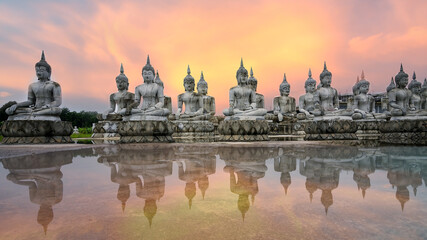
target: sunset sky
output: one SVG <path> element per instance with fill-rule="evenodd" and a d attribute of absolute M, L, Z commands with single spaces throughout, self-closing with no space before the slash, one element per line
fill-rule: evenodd
<path fill-rule="evenodd" d="M 217 105 L 216 111 L 219 115 L 228 105 L 228 90 L 237 84 L 235 76 L 241 57 L 248 72 L 253 66 L 254 75 L 258 80 L 258 92 L 264 95 L 267 109 L 272 109 L 272 99 L 279 94 L 279 87 L 285 72 L 291 87 L 291 96 L 296 98 L 305 93 L 304 85 L 309 67 L 318 83 L 324 60 L 333 75 L 332 84 L 340 93 L 348 93 L 363 69 L 366 77 L 371 83 L 371 92 L 381 92 L 387 87 L 392 76 L 397 75 L 401 61 L 405 70 L 411 77 L 414 70 L 421 83 L 427 76 L 427 22 L 426 17 L 427 1 L 376 0 L 256 1 L 174 1 L 105 1 L 61 0 L 19 1 L 5 0 L 0 2 L 0 74 L 0 106 L 11 100 L 21 102 L 27 99 L 27 86 L 36 80 L 34 64 L 40 60 L 41 50 L 45 51 L 47 61 L 52 67 L 52 79 L 62 86 L 63 106 L 76 111 L 103 111 L 108 108 L 109 95 L 117 90 L 115 80 L 122 62 L 130 83 L 129 91 L 134 92 L 135 87 L 143 82 L 141 72 L 149 53 L 152 66 L 158 70 L 165 87 L 165 95 L 172 97 L 173 109 L 177 108 L 177 95 L 184 91 L 183 80 L 186 75 L 187 65 L 191 67 L 192 75 L 198 82 L 202 70 L 209 87 L 208 95 L 215 97 Z"/>

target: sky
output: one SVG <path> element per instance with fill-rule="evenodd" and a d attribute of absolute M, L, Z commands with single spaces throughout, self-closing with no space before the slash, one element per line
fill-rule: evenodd
<path fill-rule="evenodd" d="M 228 105 L 228 89 L 238 84 L 235 75 L 242 57 L 244 65 L 249 71 L 251 67 L 258 82 L 257 92 L 264 95 L 267 109 L 272 109 L 273 98 L 279 95 L 279 87 L 285 72 L 291 87 L 291 96 L 297 99 L 305 93 L 304 84 L 310 67 L 317 83 L 325 60 L 332 75 L 332 86 L 340 93 L 349 93 L 357 78 L 363 70 L 370 85 L 370 92 L 384 92 L 390 81 L 398 72 L 401 64 L 410 76 L 416 71 L 417 80 L 422 82 L 427 76 L 427 23 L 425 13 L 427 1 L 423 0 L 402 1 L 398 0 L 334 0 L 266 1 L 249 0 L 243 1 L 199 1 L 181 0 L 110 1 L 56 0 L 23 1 L 1 0 L 0 5 L 0 106 L 11 100 L 21 102 L 26 100 L 28 84 L 37 81 L 33 65 L 40 60 L 41 50 L 45 51 L 46 59 L 52 68 L 52 80 L 58 82 L 62 87 L 63 106 L 75 111 L 105 111 L 109 106 L 109 95 L 117 90 L 115 80 L 123 63 L 125 73 L 129 80 L 129 91 L 134 92 L 135 87 L 143 83 L 141 71 L 149 54 L 153 67 L 157 70 L 165 86 L 164 94 L 172 98 L 173 109 L 177 109 L 177 96 L 184 91 L 183 80 L 187 74 L 187 65 L 190 66 L 192 76 L 198 81 L 202 70 L 209 87 L 208 94 L 216 98 L 216 111 L 219 115 Z"/>

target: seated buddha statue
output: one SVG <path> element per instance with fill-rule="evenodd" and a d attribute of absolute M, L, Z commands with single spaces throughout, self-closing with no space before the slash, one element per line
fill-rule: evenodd
<path fill-rule="evenodd" d="M 62 101 L 61 88 L 59 84 L 51 80 L 51 66 L 46 62 L 44 52 L 42 50 L 41 60 L 35 64 L 35 69 L 38 81 L 30 84 L 28 88 L 28 100 L 26 101 L 17 103 L 6 109 L 6 112 L 9 116 L 8 120 L 21 120 L 36 119 L 45 120 L 60 121 L 59 115 L 61 114 L 62 110 L 59 106 L 61 105 Z"/>
<path fill-rule="evenodd" d="M 300 113 L 297 115 L 298 119 L 302 120 L 303 119 L 312 119 L 316 116 L 320 116 L 324 113 L 321 111 L 319 95 L 317 91 L 316 90 L 316 82 L 312 77 L 311 69 L 309 69 L 308 78 L 305 82 L 305 86 L 306 94 L 300 96 L 299 101 L 299 109 Z"/>
<path fill-rule="evenodd" d="M 424 79 L 424 82 L 422 86 L 421 95 L 421 109 L 426 110 L 427 110 L 427 79 Z"/>
<path fill-rule="evenodd" d="M 279 85 L 280 96 L 275 97 L 273 100 L 273 114 L 277 116 L 279 121 L 282 121 L 284 115 L 286 116 L 293 117 L 296 113 L 296 111 L 295 98 L 289 96 L 290 90 L 290 85 L 287 81 L 286 76 L 286 74 L 284 74 L 283 82 Z"/>
<path fill-rule="evenodd" d="M 102 114 L 102 119 L 109 119 L 113 120 L 119 118 L 120 120 L 122 115 L 130 115 L 132 109 L 132 105 L 134 102 L 134 98 L 135 98 L 133 93 L 128 92 L 128 88 L 129 84 L 128 79 L 124 73 L 123 64 L 121 64 L 120 73 L 116 78 L 116 81 L 118 92 L 114 93 L 110 95 L 110 108 Z"/>
<path fill-rule="evenodd" d="M 171 97 L 164 95 L 164 108 L 168 109 L 171 114 L 172 112 L 172 102 Z M 160 86 L 164 89 L 164 85 L 161 79 L 160 79 L 158 71 L 156 71 L 156 76 L 154 82 Z"/>
<path fill-rule="evenodd" d="M 152 116 L 165 117 L 169 115 L 170 111 L 166 108 L 164 108 L 164 97 L 163 88 L 154 82 L 155 75 L 155 71 L 150 63 L 150 59 L 148 55 L 146 64 L 142 70 L 142 75 L 144 83 L 140 85 L 135 88 L 135 101 L 133 107 L 139 106 L 141 102 L 141 97 L 143 101 L 140 108 L 132 109 L 132 113 L 131 120 L 138 120 L 142 119 L 146 116 Z"/>
<path fill-rule="evenodd" d="M 197 84 L 197 92 L 202 96 L 203 102 L 203 113 L 214 117 L 216 109 L 215 106 L 215 98 L 207 95 L 208 89 L 208 85 L 204 78 L 203 72 L 201 72 L 201 76 L 200 79 Z"/>
<path fill-rule="evenodd" d="M 202 96 L 194 91 L 195 85 L 195 79 L 191 75 L 191 71 L 188 65 L 187 75 L 184 79 L 184 84 L 185 92 L 179 95 L 178 96 L 178 109 L 176 113 L 176 119 L 187 120 L 200 120 L 205 119 L 203 112 L 203 100 Z M 185 110 L 182 114 L 183 107 L 185 104 Z"/>
<path fill-rule="evenodd" d="M 353 100 L 352 111 L 353 109 L 354 113 L 352 116 L 353 120 L 369 118 L 373 118 L 373 113 L 375 109 L 375 100 L 373 96 L 369 94 L 368 94 L 370 83 L 370 82 L 365 79 L 364 73 L 362 70 L 361 79 L 361 80 L 357 82 L 353 88 L 354 95 Z"/>
<path fill-rule="evenodd" d="M 401 64 L 400 71 L 395 77 L 395 81 L 396 87 L 393 89 L 388 93 L 389 101 L 390 112 L 392 116 L 403 116 L 407 115 L 408 111 L 412 109 L 409 108 L 409 101 L 411 97 L 412 94 L 410 90 L 406 88 L 406 87 L 408 83 L 408 74 L 404 73 L 403 67 Z"/>
<path fill-rule="evenodd" d="M 250 76 L 248 79 L 248 86 L 255 92 L 256 96 L 256 107 L 259 108 L 265 108 L 264 97 L 262 94 L 257 93 L 257 80 L 253 75 L 253 71 L 251 67 Z"/>
<path fill-rule="evenodd" d="M 421 96 L 420 96 L 422 88 L 422 84 L 416 80 L 416 75 L 414 71 L 413 76 L 413 80 L 409 83 L 408 88 L 412 93 L 411 97 L 409 101 L 409 106 L 412 112 L 413 111 L 419 111 L 421 108 Z"/>
<path fill-rule="evenodd" d="M 256 96 L 255 91 L 247 86 L 248 76 L 248 71 L 244 68 L 243 63 L 242 59 L 240 67 L 236 73 L 236 78 L 238 82 L 238 85 L 234 87 L 229 90 L 229 108 L 224 110 L 223 113 L 226 116 L 233 116 L 237 117 L 244 116 L 256 116 L 263 117 L 267 112 L 267 110 L 263 108 L 257 108 L 256 103 Z"/>

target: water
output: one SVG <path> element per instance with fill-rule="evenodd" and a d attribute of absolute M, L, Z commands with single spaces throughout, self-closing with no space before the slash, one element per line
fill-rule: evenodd
<path fill-rule="evenodd" d="M 0 239 L 427 239 L 427 147 L 391 147 L 361 148 L 349 146 L 272 145 L 212 144 L 113 145 L 109 147 L 35 155 L 2 160 L 0 171 Z"/>

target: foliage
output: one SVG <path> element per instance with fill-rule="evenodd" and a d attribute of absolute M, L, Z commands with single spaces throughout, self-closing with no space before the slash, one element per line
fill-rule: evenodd
<path fill-rule="evenodd" d="M 62 121 L 67 121 L 72 122 L 72 125 L 81 128 L 91 128 L 93 123 L 97 123 L 98 121 L 96 117 L 98 113 L 97 112 L 89 111 L 90 112 L 82 111 L 79 112 L 71 111 L 67 108 L 64 108 L 61 113 L 60 117 Z"/>
<path fill-rule="evenodd" d="M 90 127 L 86 127 L 88 128 L 78 128 L 79 133 L 84 134 L 92 134 L 93 132 L 92 133 L 92 128 Z"/>
<path fill-rule="evenodd" d="M 92 134 L 85 133 L 87 134 L 85 134 L 80 133 L 76 134 L 72 134 L 71 137 L 72 138 L 91 138 L 91 136 Z"/>

